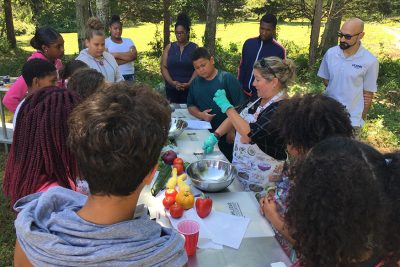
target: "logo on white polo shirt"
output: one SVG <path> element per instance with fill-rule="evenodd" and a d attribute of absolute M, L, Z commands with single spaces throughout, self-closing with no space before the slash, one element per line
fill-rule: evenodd
<path fill-rule="evenodd" d="M 362 66 L 357 64 L 352 64 L 352 68 L 353 67 L 356 69 L 362 69 Z"/>

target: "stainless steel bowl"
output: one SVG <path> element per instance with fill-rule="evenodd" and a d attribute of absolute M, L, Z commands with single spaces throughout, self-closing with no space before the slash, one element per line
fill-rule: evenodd
<path fill-rule="evenodd" d="M 187 126 L 188 125 L 186 121 L 179 119 L 177 119 L 173 118 L 171 122 L 171 126 L 169 132 L 168 137 L 174 139 L 180 136 L 184 130 Z"/>
<path fill-rule="evenodd" d="M 220 160 L 205 159 L 192 163 L 187 167 L 186 171 L 188 175 L 191 180 L 192 184 L 201 190 L 209 192 L 217 192 L 222 190 L 229 186 L 237 176 L 237 171 L 235 167 L 230 163 L 226 161 Z"/>

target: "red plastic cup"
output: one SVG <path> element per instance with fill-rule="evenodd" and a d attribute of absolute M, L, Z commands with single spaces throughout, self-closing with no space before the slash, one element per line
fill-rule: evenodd
<path fill-rule="evenodd" d="M 200 225 L 195 221 L 190 220 L 186 220 L 181 222 L 177 225 L 178 232 L 183 235 L 184 235 L 185 239 L 185 245 L 184 245 L 187 255 L 190 256 L 194 255 L 196 252 L 197 243 L 198 243 Z"/>

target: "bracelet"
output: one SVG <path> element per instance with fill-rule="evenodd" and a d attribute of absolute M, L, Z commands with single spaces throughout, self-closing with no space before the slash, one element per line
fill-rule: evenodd
<path fill-rule="evenodd" d="M 215 132 L 213 133 L 214 135 L 217 139 L 218 141 L 221 137 L 221 135 L 219 133 Z"/>
<path fill-rule="evenodd" d="M 276 188 L 278 187 L 274 186 L 269 186 L 266 190 L 267 195 L 270 191 L 276 191 Z"/>

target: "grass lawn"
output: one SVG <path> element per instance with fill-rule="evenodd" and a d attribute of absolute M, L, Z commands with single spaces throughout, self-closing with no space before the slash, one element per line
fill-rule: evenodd
<path fill-rule="evenodd" d="M 379 85 L 382 93 L 378 95 L 370 112 L 371 119 L 368 120 L 362 136 L 364 140 L 382 150 L 390 151 L 399 147 L 400 141 L 400 98 L 399 93 L 400 75 L 395 74 L 391 80 L 382 79 L 383 82 Z M 155 39 L 156 25 L 146 23 L 133 27 L 124 28 L 123 36 L 132 38 L 139 52 L 139 58 L 135 64 L 138 80 L 155 86 L 162 81 L 159 71 L 159 60 L 140 53 L 149 52 L 151 48 L 149 42 Z M 382 60 L 385 56 L 391 59 L 400 59 L 400 24 L 385 24 L 369 23 L 364 26 L 366 34 L 363 40 L 363 45 Z M 0 189 L 0 266 L 12 266 L 12 259 L 15 236 L 13 226 L 14 213 L 10 211 L 8 202 L 2 195 Z M 219 24 L 217 30 L 217 38 L 222 46 L 227 48 L 231 42 L 237 44 L 240 52 L 243 42 L 248 38 L 258 36 L 258 22 L 242 22 L 227 25 Z M 298 22 L 278 24 L 278 40 L 285 44 L 295 45 L 302 53 L 306 53 L 309 41 L 310 28 L 306 23 Z M 28 53 L 34 49 L 28 44 L 32 36 L 27 35 L 17 37 L 18 46 L 27 52 L 25 53 L 18 52 L 0 56 L 0 75 L 12 74 L 17 75 Z M 65 42 L 65 55 L 64 62 L 78 53 L 77 34 L 72 32 L 63 34 Z M 315 74 L 310 72 L 308 78 L 294 86 L 300 92 L 306 92 L 316 88 L 322 88 L 322 83 L 314 78 Z M 195 37 L 192 41 L 201 44 L 201 38 L 204 32 L 205 24 L 194 24 L 193 29 Z M 2 144 L 0 150 L 0 186 L 3 177 L 4 167 L 6 160 Z M 400 69 L 400 61 L 389 66 L 395 70 Z M 385 87 L 392 81 L 395 85 L 385 91 Z M 12 114 L 6 112 L 8 121 L 12 119 Z M 162 36 L 162 24 L 158 28 Z M 171 40 L 176 39 L 171 33 Z M 389 91 L 396 88 L 394 93 Z M 396 73 L 396 71 L 390 71 L 390 73 Z"/>

